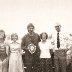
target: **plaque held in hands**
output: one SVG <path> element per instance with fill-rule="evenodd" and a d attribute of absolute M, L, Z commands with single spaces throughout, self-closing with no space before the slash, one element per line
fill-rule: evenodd
<path fill-rule="evenodd" d="M 31 54 L 35 53 L 36 49 L 36 46 L 32 43 L 30 43 L 27 47 L 28 49 Z"/>

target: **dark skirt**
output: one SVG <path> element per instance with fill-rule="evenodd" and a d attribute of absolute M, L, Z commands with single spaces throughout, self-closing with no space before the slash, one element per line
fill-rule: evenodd
<path fill-rule="evenodd" d="M 51 58 L 41 58 L 40 61 L 40 72 L 51 72 L 52 65 Z"/>

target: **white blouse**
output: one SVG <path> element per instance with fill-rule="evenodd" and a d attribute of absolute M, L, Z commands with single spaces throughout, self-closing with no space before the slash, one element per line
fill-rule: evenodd
<path fill-rule="evenodd" d="M 39 46 L 41 51 L 40 58 L 51 58 L 51 57 L 49 49 L 50 49 L 50 44 L 48 40 L 44 43 L 42 42 L 43 41 L 39 42 Z"/>

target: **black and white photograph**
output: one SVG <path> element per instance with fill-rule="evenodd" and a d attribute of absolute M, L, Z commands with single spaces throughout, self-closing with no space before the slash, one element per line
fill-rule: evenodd
<path fill-rule="evenodd" d="M 0 72 L 72 72 L 72 0 L 0 0 Z"/>

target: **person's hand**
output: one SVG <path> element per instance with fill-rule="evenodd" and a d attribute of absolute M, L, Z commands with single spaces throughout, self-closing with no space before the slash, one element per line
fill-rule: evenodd
<path fill-rule="evenodd" d="M 26 53 L 25 52 L 23 49 L 21 52 L 22 55 Z"/>
<path fill-rule="evenodd" d="M 53 42 L 51 42 L 52 45 L 56 45 L 55 44 L 54 40 Z"/>

